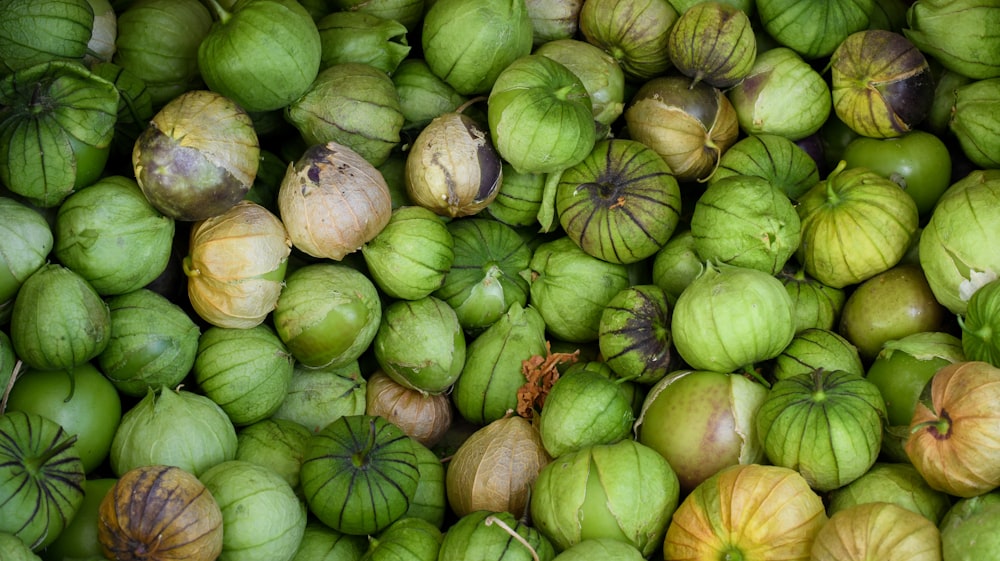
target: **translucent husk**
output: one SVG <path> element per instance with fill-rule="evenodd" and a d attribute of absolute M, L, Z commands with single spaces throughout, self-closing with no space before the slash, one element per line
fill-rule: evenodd
<path fill-rule="evenodd" d="M 281 221 L 262 206 L 248 201 L 243 201 L 221 215 L 196 223 L 191 230 L 189 254 L 183 261 L 184 271 L 188 278 L 188 294 L 192 305 L 201 318 L 216 326 L 230 328 L 249 328 L 259 325 L 275 307 L 282 288 L 288 258 L 291 251 L 291 242 Z"/>

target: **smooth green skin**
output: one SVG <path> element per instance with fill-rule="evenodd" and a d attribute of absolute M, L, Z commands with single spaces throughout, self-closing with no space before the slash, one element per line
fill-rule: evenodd
<path fill-rule="evenodd" d="M 70 522 L 83 501 L 85 472 L 72 437 L 55 422 L 39 415 L 17 411 L 11 411 L 0 416 L 0 431 L 5 443 L 0 452 L 0 532 L 13 533 L 35 550 L 50 544 Z"/>
<path fill-rule="evenodd" d="M 262 112 L 280 109 L 288 105 L 306 91 L 319 72 L 321 52 L 321 40 L 314 20 L 300 4 L 293 0 L 240 0 L 227 12 L 213 2 L 217 20 L 198 47 L 198 67 L 205 82 L 209 88 L 230 98 L 249 112 Z"/>
<path fill-rule="evenodd" d="M 340 366 L 356 361 L 374 338 L 382 316 L 382 306 L 375 285 L 367 276 L 345 264 L 335 263 L 314 263 L 297 269 L 286 276 L 285 285 L 272 316 L 277 333 L 297 361 L 309 367 Z"/>
<path fill-rule="evenodd" d="M 857 347 L 863 360 L 871 362 L 886 342 L 915 333 L 941 330 L 947 318 L 947 310 L 935 298 L 920 267 L 912 264 L 898 265 L 863 282 L 857 286 L 845 302 L 837 331 Z"/>
<path fill-rule="evenodd" d="M 935 373 L 941 368 L 955 361 L 939 356 L 919 356 L 900 350 L 884 349 L 871 364 L 867 372 L 867 379 L 877 387 L 882 395 L 887 409 L 887 419 L 890 426 L 909 426 L 917 403 L 923 391 Z"/>
<path fill-rule="evenodd" d="M 751 408 L 755 410 L 768 394 L 762 385 L 739 379 L 739 375 L 705 371 L 695 371 L 678 377 L 668 384 L 653 389 L 644 404 L 641 418 L 637 427 L 639 442 L 656 450 L 668 461 L 677 475 L 682 493 L 687 494 L 703 481 L 725 467 L 739 463 L 749 463 L 762 460 L 762 454 L 742 460 L 749 440 L 757 438 L 749 432 L 753 427 L 742 424 L 747 420 L 736 418 L 740 413 L 734 402 L 734 392 L 742 392 L 742 398 L 754 404 Z"/>
<path fill-rule="evenodd" d="M 147 289 L 140 289 L 107 299 L 111 318 L 111 335 L 107 346 L 97 358 L 97 365 L 123 395 L 138 397 L 146 395 L 150 388 L 175 387 L 188 375 L 196 358 L 201 329 L 182 308 L 160 294 Z"/>
<path fill-rule="evenodd" d="M 122 416 L 122 406 L 120 397 L 113 384 L 91 364 L 85 363 L 69 372 L 27 370 L 19 376 L 12 389 L 7 402 L 7 410 L 18 410 L 38 414 L 56 422 L 77 439 L 75 446 L 88 474 L 103 463 L 110 450 L 111 443 Z"/>
<path fill-rule="evenodd" d="M 209 328 L 201 336 L 193 369 L 196 381 L 202 391 L 222 408 L 236 427 L 248 425 L 269 417 L 276 411 L 285 398 L 291 383 L 294 366 L 294 359 L 280 339 L 268 325 L 259 325 L 248 329 Z"/>
<path fill-rule="evenodd" d="M 203 472 L 199 478 L 217 502 L 221 510 L 224 530 L 222 551 L 219 561 L 289 561 L 299 546 L 308 520 L 306 507 L 295 494 L 289 484 L 278 474 L 268 468 L 248 462 L 234 460 L 220 463 Z"/>
<path fill-rule="evenodd" d="M 940 196 L 951 184 L 951 156 L 943 141 L 937 136 L 921 130 L 915 130 L 896 138 L 882 139 L 859 137 L 851 141 L 844 149 L 843 158 L 849 167 L 865 167 L 875 171 L 901 185 L 906 193 L 913 199 L 921 216 L 928 216 Z"/>
<path fill-rule="evenodd" d="M 54 244 L 54 237 L 50 225 L 38 211 L 9 197 L 0 197 L 0 303 L 13 299 L 21 285 L 30 275 L 44 265 Z"/>
<path fill-rule="evenodd" d="M 85 496 L 78 510 L 71 521 L 53 542 L 40 552 L 44 561 L 79 561 L 104 558 L 98 537 L 99 506 L 104 497 L 117 482 L 115 478 L 86 479 L 83 486 Z"/>

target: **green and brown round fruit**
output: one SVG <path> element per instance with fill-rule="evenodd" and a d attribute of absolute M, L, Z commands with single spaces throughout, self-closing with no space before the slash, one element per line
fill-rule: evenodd
<path fill-rule="evenodd" d="M 221 511 L 211 492 L 192 474 L 178 467 L 159 465 L 151 465 L 132 469 L 123 474 L 101 501 L 98 524 L 98 536 L 105 556 L 124 561 L 164 561 L 183 558 L 192 561 L 210 561 L 216 559 L 222 551 L 223 539 L 223 520 Z"/>

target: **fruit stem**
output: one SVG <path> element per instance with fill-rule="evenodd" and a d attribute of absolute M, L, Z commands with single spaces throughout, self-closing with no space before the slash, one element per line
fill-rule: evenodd
<path fill-rule="evenodd" d="M 502 520 L 494 515 L 490 515 L 485 518 L 485 524 L 488 526 L 495 524 L 499 526 L 513 538 L 526 547 L 530 552 L 534 561 L 541 561 L 536 551 L 526 539 L 518 533 Z"/>
<path fill-rule="evenodd" d="M 934 420 L 927 421 L 916 425 L 910 430 L 912 435 L 922 430 L 927 429 L 936 440 L 943 440 L 949 438 L 950 434 L 951 421 L 950 416 L 945 410 L 942 410 L 938 418 Z"/>
<path fill-rule="evenodd" d="M 771 389 L 772 384 L 765 379 L 752 365 L 745 366 L 743 369 L 744 374 L 749 378 L 755 380 L 760 383 L 766 388 Z"/>
<path fill-rule="evenodd" d="M 477 96 L 462 103 L 454 112 L 460 114 L 469 107 L 474 104 L 478 102 L 487 100 L 487 96 Z"/>
<path fill-rule="evenodd" d="M 19 377 L 22 364 L 23 364 L 21 360 L 17 360 L 15 363 L 8 381 L 0 399 L 0 415 L 5 414 L 9 395 L 17 378 Z"/>
<path fill-rule="evenodd" d="M 224 8 L 215 0 L 202 0 L 202 4 L 210 11 L 214 19 L 220 23 L 225 24 L 233 14 Z"/>

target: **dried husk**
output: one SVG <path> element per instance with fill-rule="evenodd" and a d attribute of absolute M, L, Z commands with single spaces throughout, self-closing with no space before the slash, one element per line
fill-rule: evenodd
<path fill-rule="evenodd" d="M 1000 414 L 996 405 L 1000 400 L 1000 370 L 988 363 L 975 361 L 962 361 L 945 366 L 936 372 L 930 382 L 930 403 L 918 402 L 910 426 L 910 436 L 905 445 L 905 451 L 910 460 L 931 487 L 955 496 L 967 498 L 979 495 L 1000 487 L 1000 434 L 995 430 Z"/>
<path fill-rule="evenodd" d="M 223 523 L 221 510 L 213 496 L 194 475 L 178 467 L 161 465 L 136 467 L 123 474 L 101 503 L 98 527 L 98 537 L 105 555 L 109 558 L 125 561 L 166 561 L 172 559 L 184 559 L 190 561 L 212 561 L 221 554 L 223 543 Z"/>
<path fill-rule="evenodd" d="M 811 547 L 817 533 L 828 520 L 821 499 L 809 486 L 805 479 L 792 469 L 756 464 L 743 464 L 724 469 L 698 486 L 677 508 L 667 529 L 664 545 L 664 558 L 679 561 L 685 560 L 737 558 L 748 559 L 781 559 L 791 561 L 809 561 Z"/>
<path fill-rule="evenodd" d="M 492 422 L 476 431 L 460 446 L 449 463 L 446 476 L 446 487 L 449 505 L 456 514 L 463 516 L 479 510 L 489 510 L 495 512 L 509 512 L 519 517 L 524 514 L 528 506 L 531 486 L 540 471 L 551 459 L 542 444 L 540 435 L 530 421 L 520 416 L 509 416 Z"/>
<path fill-rule="evenodd" d="M 377 370 L 368 377 L 366 391 L 366 403 L 365 414 L 383 417 L 403 430 L 408 435 L 427 447 L 431 447 L 441 440 L 451 424 L 452 418 L 451 403 L 447 394 L 429 394 L 400 385 L 381 370 Z"/>
<path fill-rule="evenodd" d="M 488 131 L 473 119 L 460 113 L 454 112 L 444 114 L 432 120 L 420 133 L 413 143 L 406 161 L 406 190 L 412 201 L 442 216 L 457 217 L 476 214 L 492 202 L 499 191 L 503 176 L 501 160 L 490 140 Z"/>
<path fill-rule="evenodd" d="M 391 194 L 382 173 L 352 149 L 335 142 L 309 147 L 297 162 L 290 164 L 279 190 L 278 201 L 280 215 L 294 247 L 311 256 L 339 261 L 348 254 L 358 250 L 380 232 L 390 220 L 392 209 Z"/>
<path fill-rule="evenodd" d="M 281 291 L 292 244 L 281 221 L 264 207 L 249 201 L 243 201 L 221 215 L 196 223 L 191 230 L 189 255 L 184 259 L 183 268 L 188 278 L 188 294 L 192 305 L 200 317 L 215 326 L 229 328 L 251 328 L 261 324 L 275 306 Z"/>
<path fill-rule="evenodd" d="M 636 92 L 623 114 L 631 137 L 655 150 L 666 161 L 678 181 L 707 180 L 717 166 L 722 153 L 735 143 L 739 134 L 739 124 L 735 108 L 722 91 L 705 83 L 690 84 L 690 80 L 683 76 L 668 76 L 651 79 Z"/>
<path fill-rule="evenodd" d="M 811 554 L 811 561 L 863 561 L 874 559 L 881 561 L 938 561 L 942 560 L 940 532 L 937 527 L 926 517 L 891 503 L 875 502 L 857 505 L 834 514 L 816 535 Z"/>

